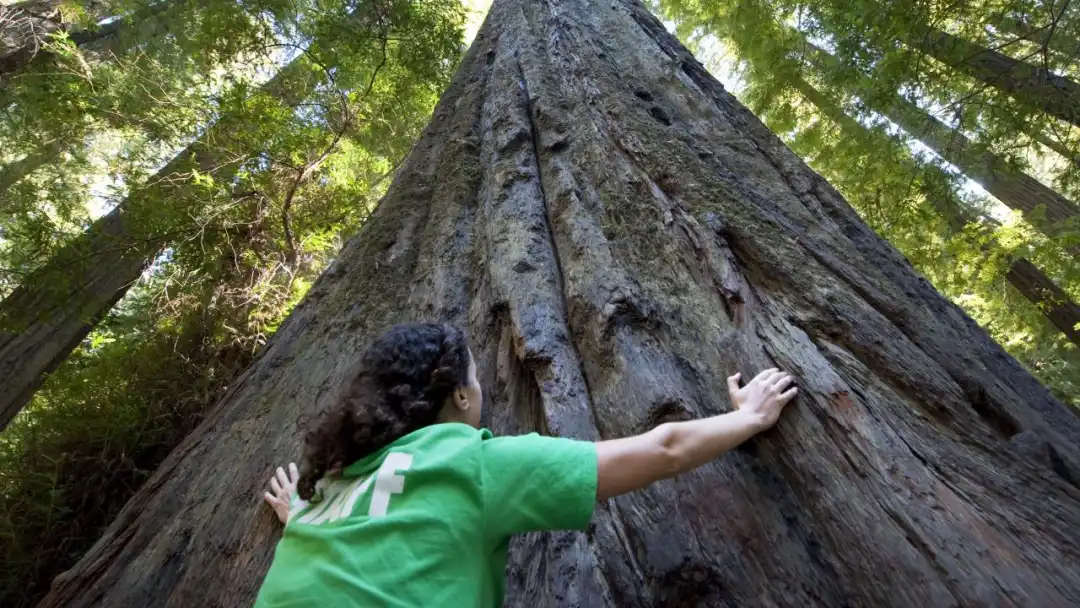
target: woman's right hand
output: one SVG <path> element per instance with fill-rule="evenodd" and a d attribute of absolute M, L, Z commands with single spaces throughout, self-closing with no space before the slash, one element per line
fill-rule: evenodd
<path fill-rule="evenodd" d="M 738 412 L 745 415 L 758 432 L 762 431 L 774 425 L 778 419 L 785 405 L 797 395 L 797 387 L 788 388 L 793 382 L 792 376 L 775 368 L 771 368 L 761 372 L 743 387 L 739 388 L 739 380 L 742 375 L 738 373 L 728 378 L 728 386 L 731 402 Z"/>

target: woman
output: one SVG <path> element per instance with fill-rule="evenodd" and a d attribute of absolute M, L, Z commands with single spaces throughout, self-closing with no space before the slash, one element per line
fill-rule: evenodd
<path fill-rule="evenodd" d="M 479 427 L 482 393 L 464 333 L 447 325 L 411 324 L 391 328 L 367 349 L 359 371 L 341 400 L 329 407 L 306 437 L 301 467 L 290 464 L 288 475 L 280 467 L 265 498 L 286 526 L 255 605 L 261 607 L 300 606 L 500 606 L 503 598 L 508 541 L 513 534 L 543 530 L 585 530 L 596 503 L 690 470 L 715 458 L 775 423 L 783 407 L 796 395 L 791 376 L 770 368 L 739 389 L 737 374 L 727 379 L 735 411 L 702 420 L 666 423 L 635 437 L 595 442 L 531 435 L 495 438 Z"/>

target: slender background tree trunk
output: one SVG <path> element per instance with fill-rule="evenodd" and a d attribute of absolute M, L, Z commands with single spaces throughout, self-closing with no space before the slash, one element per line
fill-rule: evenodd
<path fill-rule="evenodd" d="M 1012 169 L 1005 160 L 990 152 L 976 150 L 974 145 L 966 136 L 942 123 L 899 95 L 890 94 L 885 97 L 877 96 L 868 83 L 864 83 L 859 93 L 862 100 L 872 110 L 888 118 L 950 163 L 954 164 L 967 176 L 980 184 L 997 199 L 1010 208 L 1019 211 L 1043 233 L 1054 236 L 1069 228 L 1080 212 L 1076 204 L 1023 172 Z M 837 59 L 819 48 L 807 43 L 811 58 L 824 75 L 829 68 L 837 65 Z M 800 87 L 810 86 L 803 81 Z"/>
<path fill-rule="evenodd" d="M 22 179 L 55 159 L 63 151 L 64 141 L 56 140 L 30 153 L 18 160 L 0 167 L 0 201 L 8 189 Z"/>
<path fill-rule="evenodd" d="M 1057 52 L 1064 58 L 1075 60 L 1080 56 L 1080 41 L 1069 37 L 1060 31 L 1060 25 L 1049 24 L 1037 27 L 1029 24 L 1018 18 L 1012 17 L 1003 19 L 995 25 L 1004 33 L 1039 44 L 1045 49 Z"/>
<path fill-rule="evenodd" d="M 1067 222 L 1080 215 L 1076 204 L 1024 173 L 1012 169 L 1005 160 L 991 153 L 976 151 L 974 145 L 966 136 L 942 123 L 913 104 L 898 97 L 890 107 L 876 108 L 930 148 L 963 171 L 965 175 L 978 182 L 989 192 L 1010 208 L 1021 212 L 1043 232 L 1052 236 L 1060 232 Z M 1045 219 L 1035 220 L 1032 215 L 1041 206 L 1044 210 Z"/>
<path fill-rule="evenodd" d="M 1057 285 L 1029 260 L 1021 259 L 1012 263 L 1007 271 L 1006 278 L 1016 289 L 1043 312 L 1054 326 L 1060 330 L 1075 344 L 1080 344 L 1080 307 Z"/>
<path fill-rule="evenodd" d="M 1028 300 L 1037 306 L 1054 326 L 1068 337 L 1070 341 L 1080 346 L 1080 330 L 1076 329 L 1080 321 L 1080 307 L 1050 277 L 1025 258 L 1012 261 L 1006 274 L 1006 280 Z M 802 78 L 796 77 L 791 84 L 804 97 L 841 128 L 846 137 L 857 139 L 864 135 L 866 128 L 853 118 L 847 115 L 839 105 L 828 98 Z M 979 220 L 969 211 L 935 196 L 928 195 L 929 201 L 954 231 L 959 231 L 968 223 Z M 929 166 L 926 170 L 941 170 Z"/>
<path fill-rule="evenodd" d="M 37 272 L 0 303 L 0 429 L 4 428 L 30 399 L 47 374 L 61 363 L 139 277 L 148 259 L 160 245 L 157 239 L 140 239 L 131 233 L 123 207 L 118 207 L 94 223 L 89 230 L 59 252 L 47 267 Z M 66 282 L 70 275 L 78 275 L 74 282 Z"/>
<path fill-rule="evenodd" d="M 1080 127 L 1080 85 L 1065 77 L 1054 74 L 1048 70 L 1010 57 L 997 51 L 980 46 L 939 30 L 931 30 L 923 40 L 917 42 L 917 48 L 945 64 L 964 71 L 977 80 L 1008 93 L 1021 103 L 1043 111 Z"/>
<path fill-rule="evenodd" d="M 513 541 L 508 606 L 830 606 L 1067 605 L 1080 601 L 1076 530 L 1080 528 L 1080 421 L 864 225 L 848 205 L 719 85 L 637 0 L 497 0 L 450 87 L 380 206 L 204 423 L 169 457 L 77 566 L 57 579 L 43 605 L 237 606 L 253 600 L 281 529 L 258 498 L 274 465 L 300 454 L 296 423 L 336 397 L 367 342 L 392 322 L 438 318 L 469 328 L 485 386 L 489 421 L 497 433 L 537 430 L 588 440 L 644 431 L 661 421 L 714 414 L 729 409 L 724 376 L 776 365 L 795 372 L 802 393 L 775 429 L 696 472 L 599 505 L 588 533 L 529 534 Z"/>
<path fill-rule="evenodd" d="M 164 213 L 181 213 L 177 208 L 170 209 L 167 194 L 177 181 L 181 187 L 188 183 L 193 167 L 204 173 L 212 172 L 219 183 L 229 183 L 239 166 L 236 161 L 222 162 L 221 151 L 214 147 L 215 130 L 212 126 L 206 134 L 186 148 L 148 180 L 148 185 L 135 189 L 111 213 L 95 222 L 89 230 L 59 252 L 44 267 L 28 276 L 12 294 L 0 302 L 0 431 L 26 405 L 47 374 L 63 361 L 138 279 L 148 260 L 178 234 L 164 234 L 156 218 Z M 262 91 L 290 106 L 307 97 L 321 78 L 318 68 L 301 59 L 291 62 L 262 87 Z M 197 205 L 197 201 L 185 200 L 184 205 Z M 193 231 L 197 228 L 191 223 L 185 227 Z"/>

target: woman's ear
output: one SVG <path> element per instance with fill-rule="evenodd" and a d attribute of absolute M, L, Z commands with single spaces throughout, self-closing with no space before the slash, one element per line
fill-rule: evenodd
<path fill-rule="evenodd" d="M 467 392 L 463 386 L 458 386 L 454 392 L 454 401 L 457 408 L 462 411 L 466 411 L 471 407 L 468 399 Z"/>

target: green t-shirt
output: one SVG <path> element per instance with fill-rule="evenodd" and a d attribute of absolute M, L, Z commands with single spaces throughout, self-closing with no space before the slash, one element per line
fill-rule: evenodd
<path fill-rule="evenodd" d="M 586 529 L 596 503 L 597 461 L 594 443 L 536 435 L 493 438 L 489 431 L 449 422 L 420 429 L 346 468 L 341 477 L 323 486 L 323 499 L 312 503 L 296 500 L 255 604 L 257 608 L 313 606 L 462 606 L 500 606 L 503 600 L 509 536 L 530 531 Z"/>

